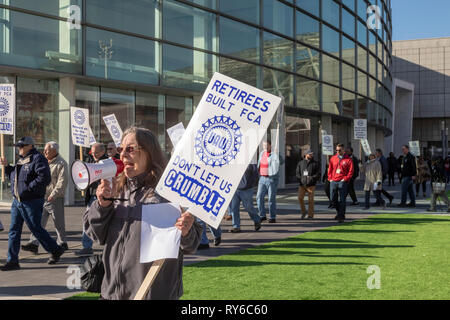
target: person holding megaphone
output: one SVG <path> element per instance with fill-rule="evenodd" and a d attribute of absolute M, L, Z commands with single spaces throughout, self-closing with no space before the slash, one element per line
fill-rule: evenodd
<path fill-rule="evenodd" d="M 110 181 L 102 179 L 96 191 L 96 198 L 83 216 L 84 226 L 87 234 L 104 246 L 103 257 L 105 272 L 102 284 L 101 295 L 102 299 L 123 300 L 133 299 L 142 283 L 150 268 L 153 263 L 140 263 L 140 251 L 142 204 L 167 202 L 155 192 L 155 188 L 163 172 L 166 162 L 166 158 L 155 135 L 149 129 L 132 127 L 124 132 L 121 145 L 118 150 L 124 166 L 123 173 Z M 167 259 L 147 295 L 145 299 L 178 299 L 182 294 L 182 278 L 183 254 L 194 252 L 199 245 L 202 229 L 189 212 L 183 212 L 175 225 L 181 232 L 181 239 L 178 259 Z"/>

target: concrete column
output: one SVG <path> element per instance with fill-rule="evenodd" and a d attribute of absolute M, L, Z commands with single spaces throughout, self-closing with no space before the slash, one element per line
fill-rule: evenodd
<path fill-rule="evenodd" d="M 388 155 L 389 153 L 389 152 L 385 147 L 385 140 L 384 133 L 381 129 L 377 129 L 376 132 L 376 148 L 378 148 L 382 150 L 383 152 L 383 154 Z"/>
<path fill-rule="evenodd" d="M 75 158 L 74 146 L 72 143 L 70 127 L 70 107 L 75 105 L 75 79 L 66 77 L 68 78 L 59 78 L 59 131 L 58 142 L 60 146 L 59 154 L 67 161 L 69 168 Z M 69 175 L 69 181 L 65 197 L 65 205 L 70 205 L 74 204 L 75 196 L 75 187 Z"/>
<path fill-rule="evenodd" d="M 359 139 L 357 140 L 354 139 L 354 124 L 352 121 L 351 126 L 350 132 L 351 134 L 351 145 L 353 149 L 353 154 L 359 159 L 361 159 L 361 155 L 363 152 L 361 147 L 360 146 L 360 141 Z"/>
<path fill-rule="evenodd" d="M 5 53 L 10 53 L 10 24 L 9 26 L 10 20 L 10 14 L 9 10 L 3 9 L 1 10 L 2 14 L 0 14 L 0 21 L 4 21 L 0 24 L 0 52 Z M 4 0 L 2 4 L 8 5 L 10 4 L 10 0 Z"/>

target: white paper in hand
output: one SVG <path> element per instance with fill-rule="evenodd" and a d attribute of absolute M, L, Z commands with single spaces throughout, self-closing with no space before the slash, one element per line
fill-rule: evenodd
<path fill-rule="evenodd" d="M 163 259 L 178 258 L 179 249 L 181 237 L 181 231 L 174 226 L 177 220 L 182 215 L 178 205 L 171 203 L 162 203 L 160 204 L 150 204 L 142 206 L 141 234 L 140 257 L 140 263 L 148 263 L 156 260 Z"/>

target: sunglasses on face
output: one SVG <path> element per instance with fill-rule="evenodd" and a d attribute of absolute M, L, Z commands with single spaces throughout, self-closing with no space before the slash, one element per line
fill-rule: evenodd
<path fill-rule="evenodd" d="M 122 147 L 118 147 L 117 149 L 118 153 L 122 153 L 124 151 L 128 153 L 132 153 L 139 150 L 141 148 L 137 146 L 128 146 L 124 148 Z"/>

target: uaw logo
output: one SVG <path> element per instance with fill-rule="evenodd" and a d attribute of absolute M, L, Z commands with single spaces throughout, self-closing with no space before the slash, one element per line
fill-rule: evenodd
<path fill-rule="evenodd" d="M 83 125 L 85 121 L 85 116 L 83 112 L 79 110 L 76 110 L 74 114 L 74 118 L 75 122 L 79 125 Z"/>
<path fill-rule="evenodd" d="M 197 133 L 195 140 L 195 150 L 198 157 L 207 165 L 214 167 L 221 167 L 234 159 L 239 151 L 242 144 L 242 135 L 239 127 L 236 122 L 229 117 L 226 117 L 222 115 L 211 118 L 203 124 L 201 128 Z"/>
<path fill-rule="evenodd" d="M 324 139 L 324 143 L 326 144 L 330 144 L 331 142 L 331 140 L 329 136 L 325 136 Z"/>
<path fill-rule="evenodd" d="M 2 97 L 1 99 L 0 97 L 0 117 L 2 117 L 8 114 L 9 110 L 9 103 L 7 99 Z"/>
<path fill-rule="evenodd" d="M 357 124 L 359 127 L 363 127 L 364 125 L 364 121 L 363 120 L 359 120 L 358 119 Z"/>
<path fill-rule="evenodd" d="M 120 138 L 120 132 L 116 126 L 112 125 L 111 128 L 112 135 L 117 139 Z"/>

